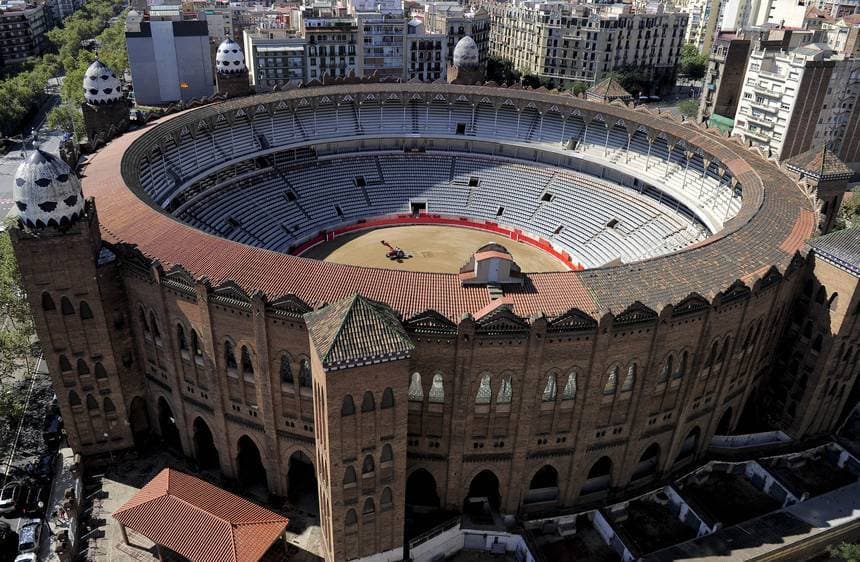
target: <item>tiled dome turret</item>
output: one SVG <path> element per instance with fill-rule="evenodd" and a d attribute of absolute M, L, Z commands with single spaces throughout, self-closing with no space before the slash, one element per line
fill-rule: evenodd
<path fill-rule="evenodd" d="M 83 196 L 79 180 L 67 164 L 60 159 L 39 149 L 34 149 L 25 161 L 19 165 L 15 175 L 13 197 L 19 216 L 23 223 L 32 228 L 43 228 L 47 226 L 64 227 L 76 221 L 82 214 L 84 206 Z"/>
<path fill-rule="evenodd" d="M 216 70 L 221 73 L 235 73 L 242 72 L 246 70 L 245 60 L 243 52 L 239 44 L 230 38 L 226 38 L 218 47 L 216 54 Z"/>
<path fill-rule="evenodd" d="M 83 82 L 84 94 L 87 103 L 94 105 L 106 104 L 116 102 L 122 98 L 121 85 L 114 72 L 100 61 L 96 60 L 88 68 L 84 76 Z"/>
<path fill-rule="evenodd" d="M 469 36 L 465 36 L 459 40 L 455 47 L 453 55 L 453 65 L 465 69 L 476 69 L 479 65 L 479 50 L 477 45 L 473 39 Z"/>

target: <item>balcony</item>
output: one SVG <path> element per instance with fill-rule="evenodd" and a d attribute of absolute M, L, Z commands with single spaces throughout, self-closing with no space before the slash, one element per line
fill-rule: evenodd
<path fill-rule="evenodd" d="M 757 93 L 771 97 L 776 98 L 782 98 L 784 94 L 783 92 L 779 92 L 769 89 L 764 88 L 758 85 L 754 85 L 753 90 Z"/>
<path fill-rule="evenodd" d="M 779 107 L 775 105 L 771 105 L 754 101 L 755 100 L 749 100 L 750 106 L 760 110 L 775 114 L 779 112 Z"/>
<path fill-rule="evenodd" d="M 748 121 L 758 124 L 768 129 L 772 129 L 775 125 L 774 121 L 761 116 L 757 116 L 749 114 L 746 114 Z"/>

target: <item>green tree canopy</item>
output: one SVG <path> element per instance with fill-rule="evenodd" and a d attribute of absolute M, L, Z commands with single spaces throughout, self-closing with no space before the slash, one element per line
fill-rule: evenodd
<path fill-rule="evenodd" d="M 680 73 L 688 78 L 692 80 L 701 80 L 704 76 L 707 69 L 708 61 L 708 57 L 705 53 L 700 53 L 697 47 L 692 44 L 685 44 L 682 48 L 680 56 Z"/>

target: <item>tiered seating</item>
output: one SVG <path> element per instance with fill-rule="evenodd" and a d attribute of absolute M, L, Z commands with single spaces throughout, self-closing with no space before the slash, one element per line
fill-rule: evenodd
<path fill-rule="evenodd" d="M 642 194 L 583 174 L 494 157 L 430 152 L 418 154 L 391 153 L 338 156 L 319 160 L 284 172 L 277 169 L 262 169 L 239 176 L 196 196 L 176 211 L 179 217 L 199 228 L 238 241 L 283 252 L 325 228 L 351 223 L 361 218 L 410 213 L 410 202 L 424 201 L 430 214 L 494 221 L 553 241 L 557 247 L 568 250 L 586 267 L 599 266 L 617 259 L 628 262 L 676 250 L 707 235 L 705 231 L 686 216 L 674 213 Z"/>

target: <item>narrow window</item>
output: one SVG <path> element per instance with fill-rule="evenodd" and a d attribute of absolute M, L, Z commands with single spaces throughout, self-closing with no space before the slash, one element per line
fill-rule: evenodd
<path fill-rule="evenodd" d="M 300 360 L 300 366 L 299 381 L 300 387 L 311 388 L 311 372 L 310 363 L 308 359 L 304 358 Z"/>
<path fill-rule="evenodd" d="M 543 392 L 543 401 L 547 402 L 555 400 L 557 395 L 557 382 L 555 373 L 550 373 L 547 378 L 547 380 Z"/>
<path fill-rule="evenodd" d="M 182 325 L 178 323 L 177 328 L 177 338 L 179 347 L 181 351 L 188 351 L 188 345 L 186 336 L 185 331 Z"/>
<path fill-rule="evenodd" d="M 371 412 L 375 410 L 375 399 L 373 393 L 369 391 L 366 391 L 363 397 L 361 411 L 364 412 Z"/>
<path fill-rule="evenodd" d="M 475 401 L 477 405 L 478 404 L 489 404 L 491 399 L 492 393 L 490 375 L 485 375 L 481 378 Z"/>
<path fill-rule="evenodd" d="M 355 405 L 353 399 L 351 395 L 346 395 L 343 400 L 342 403 L 341 415 L 344 417 L 353 415 L 355 412 Z"/>
<path fill-rule="evenodd" d="M 254 369 L 249 350 L 246 346 L 241 346 L 241 354 L 242 372 L 248 374 L 254 374 Z"/>
<path fill-rule="evenodd" d="M 72 315 L 75 313 L 74 308 L 69 299 L 65 296 L 61 298 L 61 311 L 63 315 Z"/>
<path fill-rule="evenodd" d="M 108 378 L 108 374 L 107 374 L 106 370 L 101 362 L 96 362 L 94 367 L 95 377 L 97 379 L 104 379 Z"/>
<path fill-rule="evenodd" d="M 86 301 L 80 301 L 80 319 L 85 320 L 92 319 L 93 315 L 92 311 L 90 307 Z"/>
<path fill-rule="evenodd" d="M 42 307 L 44 311 L 52 311 L 56 309 L 55 304 L 50 294 L 46 292 L 43 292 L 41 297 L 42 301 Z"/>
<path fill-rule="evenodd" d="M 423 390 L 421 382 L 421 376 L 419 372 L 415 372 L 411 375 L 410 382 L 408 393 L 408 401 L 414 401 L 419 402 L 423 401 Z"/>
<path fill-rule="evenodd" d="M 614 394 L 616 390 L 619 371 L 619 366 L 614 366 L 609 370 L 607 379 L 604 386 L 603 395 L 609 395 Z"/>
<path fill-rule="evenodd" d="M 621 392 L 627 392 L 632 390 L 635 384 L 636 370 L 636 363 L 632 363 L 628 368 L 628 370 L 621 388 Z"/>
<path fill-rule="evenodd" d="M 77 369 L 78 375 L 90 375 L 90 370 L 83 358 L 79 358 L 77 362 Z"/>
<path fill-rule="evenodd" d="M 225 363 L 228 369 L 237 369 L 237 364 L 236 360 L 233 346 L 231 342 L 225 340 L 224 347 L 224 351 Z"/>
<path fill-rule="evenodd" d="M 386 409 L 393 408 L 395 404 L 393 390 L 389 387 L 384 389 L 381 402 L 380 409 Z"/>
<path fill-rule="evenodd" d="M 577 387 L 576 376 L 576 371 L 571 371 L 569 375 L 565 386 L 563 390 L 562 400 L 570 400 L 575 399 Z"/>
<path fill-rule="evenodd" d="M 502 377 L 501 382 L 497 396 L 496 402 L 499 404 L 510 404 L 512 400 L 512 386 L 511 377 L 510 376 L 506 377 Z"/>
<path fill-rule="evenodd" d="M 279 372 L 280 372 L 280 378 L 282 383 L 291 385 L 294 384 L 294 381 L 289 358 L 286 354 L 281 356 Z"/>

